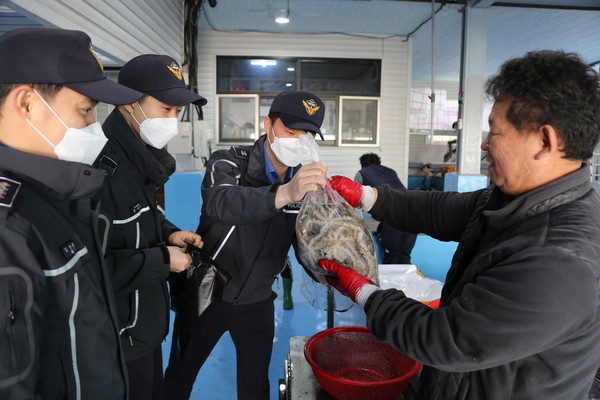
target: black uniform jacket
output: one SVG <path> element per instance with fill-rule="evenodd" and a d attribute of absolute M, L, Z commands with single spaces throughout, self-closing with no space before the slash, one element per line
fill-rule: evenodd
<path fill-rule="evenodd" d="M 600 200 L 598 194 L 591 188 L 589 167 L 584 166 L 579 170 L 515 198 L 507 198 L 496 186 L 470 193 L 412 191 L 394 191 L 387 187 L 379 188 L 379 197 L 371 212 L 375 218 L 389 222 L 399 229 L 415 232 L 424 232 L 438 239 L 460 241 L 442 292 L 441 307 L 436 311 L 404 296 L 404 292 L 393 290 L 380 291 L 370 297 L 365 307 L 369 329 L 378 337 L 425 364 L 420 385 L 420 399 L 485 400 L 585 400 L 600 362 Z"/>
<path fill-rule="evenodd" d="M 217 151 L 211 155 L 202 184 L 203 203 L 200 224 L 197 231 L 203 238 L 204 247 L 219 265 L 231 275 L 231 280 L 227 283 L 223 295 L 223 300 L 236 304 L 251 304 L 265 299 L 273 295 L 271 287 L 277 274 L 284 268 L 286 257 L 291 245 L 295 243 L 295 222 L 301 203 L 290 204 L 282 209 L 275 208 L 275 195 L 279 184 L 271 184 L 266 175 L 264 149 L 266 135 L 257 140 L 253 146 L 241 146 Z"/>
<path fill-rule="evenodd" d="M 0 399 L 126 399 L 125 367 L 119 344 L 112 288 L 100 249 L 97 233 L 97 211 L 92 198 L 101 187 L 106 172 L 78 163 L 67 162 L 25 153 L 0 145 Z"/>
<path fill-rule="evenodd" d="M 170 234 L 179 230 L 166 219 L 156 203 L 156 190 L 168 180 L 169 173 L 151 152 L 137 138 L 116 108 L 103 123 L 104 131 L 109 140 L 98 160 L 98 167 L 106 168 L 108 175 L 104 191 L 102 195 L 100 233 L 115 291 L 119 318 L 119 328 L 126 359 L 133 360 L 148 354 L 159 346 L 168 332 L 169 318 L 169 301 L 166 280 L 169 274 L 169 258 L 165 243 Z M 163 156 L 172 159 L 163 149 Z"/>

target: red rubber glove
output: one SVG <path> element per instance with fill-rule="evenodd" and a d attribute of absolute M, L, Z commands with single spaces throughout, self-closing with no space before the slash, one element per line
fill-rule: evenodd
<path fill-rule="evenodd" d="M 349 297 L 352 301 L 356 302 L 358 293 L 363 286 L 368 285 L 372 285 L 372 283 L 369 279 L 358 273 L 331 260 L 325 259 L 321 259 L 318 263 L 321 268 L 328 272 L 333 273 L 336 277 L 326 277 L 327 282 L 345 296 Z"/>
<path fill-rule="evenodd" d="M 336 175 L 330 178 L 330 182 L 332 189 L 336 190 L 352 207 L 356 208 L 360 206 L 363 190 L 363 186 L 346 177 Z"/>
<path fill-rule="evenodd" d="M 430 307 L 430 308 L 435 309 L 439 308 L 440 304 L 440 299 L 437 299 L 426 303 L 424 303 Z"/>

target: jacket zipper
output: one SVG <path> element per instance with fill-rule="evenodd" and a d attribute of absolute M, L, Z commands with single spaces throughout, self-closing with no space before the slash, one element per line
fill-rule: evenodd
<path fill-rule="evenodd" d="M 134 290 L 134 302 L 133 317 L 133 321 L 130 325 L 129 320 L 126 324 L 126 329 L 125 327 L 127 333 L 128 341 L 130 347 L 134 347 L 133 337 L 130 332 L 130 328 L 132 328 L 136 325 L 139 309 L 139 290 Z M 135 248 L 139 250 L 141 233 L 140 232 L 140 223 L 138 220 L 136 223 L 136 235 Z"/>
<path fill-rule="evenodd" d="M 129 346 L 132 347 L 134 346 L 133 338 L 130 333 L 130 329 L 136 327 L 139 310 L 139 290 L 135 290 L 132 294 L 133 299 L 132 300 L 133 304 L 132 317 L 130 320 L 125 323 L 125 327 L 120 330 L 119 333 L 121 336 L 124 332 L 127 335 Z"/>
<path fill-rule="evenodd" d="M 9 344 L 9 349 L 14 349 L 14 335 L 13 328 L 15 324 L 15 300 L 13 290 L 9 289 L 8 292 L 8 300 L 9 304 L 7 316 L 8 320 L 7 327 L 7 332 Z M 17 356 L 15 351 L 10 351 L 10 359 L 12 370 L 16 372 L 17 366 Z"/>

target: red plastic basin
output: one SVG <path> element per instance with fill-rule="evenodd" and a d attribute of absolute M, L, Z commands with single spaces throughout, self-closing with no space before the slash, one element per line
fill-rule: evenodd
<path fill-rule="evenodd" d="M 421 364 L 409 358 L 389 345 L 380 341 L 364 327 L 338 327 L 322 331 L 314 335 L 307 341 L 304 351 L 305 357 L 312 369 L 315 377 L 324 390 L 339 400 L 363 400 L 367 399 L 388 400 L 393 400 L 406 389 L 412 377 L 419 371 Z"/>

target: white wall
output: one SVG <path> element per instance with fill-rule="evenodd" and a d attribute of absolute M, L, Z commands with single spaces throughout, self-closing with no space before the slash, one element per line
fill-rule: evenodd
<path fill-rule="evenodd" d="M 198 92 L 209 100 L 208 104 L 203 108 L 205 121 L 210 129 L 215 133 L 216 75 L 216 56 L 312 57 L 335 58 L 365 58 L 382 60 L 382 80 L 380 110 L 380 139 L 379 147 L 321 147 L 322 160 L 328 165 L 330 175 L 338 174 L 353 177 L 360 166 L 358 159 L 363 153 L 372 151 L 380 154 L 383 163 L 397 171 L 401 179 L 406 180 L 408 168 L 408 106 L 411 73 L 410 42 L 397 37 L 373 39 L 335 34 L 319 35 L 249 33 L 237 33 L 200 30 L 198 38 Z M 195 166 L 201 169 L 201 163 L 197 161 Z"/>
<path fill-rule="evenodd" d="M 6 4 L 45 26 L 51 26 L 67 29 L 83 30 L 90 35 L 95 49 L 107 55 L 121 65 L 137 55 L 148 53 L 167 54 L 181 62 L 183 53 L 183 0 L 16 0 L 9 0 Z"/>

